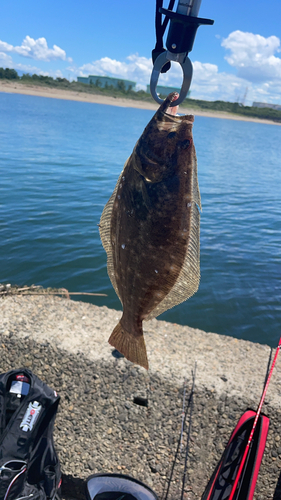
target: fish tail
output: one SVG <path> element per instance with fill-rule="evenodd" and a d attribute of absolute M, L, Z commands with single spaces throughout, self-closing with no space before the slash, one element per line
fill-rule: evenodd
<path fill-rule="evenodd" d="M 121 322 L 119 322 L 113 331 L 108 341 L 108 342 L 127 358 L 128 360 L 145 368 L 148 370 L 148 364 L 146 348 L 143 334 L 135 336 L 130 333 L 121 325 Z"/>

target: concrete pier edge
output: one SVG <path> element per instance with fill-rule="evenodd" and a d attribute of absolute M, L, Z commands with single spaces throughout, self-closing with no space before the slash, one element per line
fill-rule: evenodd
<path fill-rule="evenodd" d="M 148 372 L 123 359 L 116 359 L 112 354 L 113 349 L 106 341 L 120 317 L 121 312 L 83 302 L 51 296 L 13 296 L 0 299 L 0 330 L 1 372 L 20 366 L 26 366 L 61 394 L 62 401 L 55 431 L 55 438 L 64 476 L 64 496 L 78 498 L 83 494 L 84 480 L 92 473 L 104 471 L 132 474 L 150 485 L 160 497 L 169 479 L 169 470 L 173 461 L 180 424 L 183 380 L 187 378 L 189 391 L 191 387 L 193 365 L 197 361 L 197 372 L 195 385 L 193 430 L 190 461 L 188 465 L 187 498 L 200 498 L 224 447 L 241 414 L 248 408 L 257 409 L 269 363 L 275 351 L 268 346 L 253 343 L 161 321 L 153 320 L 144 324 L 145 339 L 150 367 Z M 255 499 L 281 499 L 281 396 L 281 355 L 276 364 L 263 409 L 271 421 L 266 448 L 256 488 Z M 176 463 L 176 477 L 172 481 L 170 498 L 176 498 L 182 472 L 182 462 L 179 458 Z M 148 396 L 148 408 L 137 407 L 133 402 L 134 395 Z"/>

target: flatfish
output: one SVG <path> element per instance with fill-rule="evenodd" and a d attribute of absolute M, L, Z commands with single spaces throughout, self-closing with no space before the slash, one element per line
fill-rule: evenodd
<path fill-rule="evenodd" d="M 192 135 L 193 115 L 176 116 L 174 107 L 168 107 L 179 94 L 171 93 L 161 105 L 137 142 L 119 177 L 115 188 L 103 211 L 100 222 L 100 234 L 103 246 L 107 254 L 107 266 L 110 279 L 123 307 L 123 316 L 109 337 L 109 343 L 113 346 L 129 360 L 148 369 L 148 362 L 142 327 L 142 321 L 155 317 L 192 296 L 198 289 L 200 277 L 199 252 L 199 229 L 201 204 L 197 176 L 197 161 Z"/>

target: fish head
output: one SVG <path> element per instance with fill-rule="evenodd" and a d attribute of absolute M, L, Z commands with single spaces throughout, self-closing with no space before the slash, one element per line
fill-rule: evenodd
<path fill-rule="evenodd" d="M 192 148 L 193 143 L 192 134 L 192 128 L 194 119 L 194 115 L 177 116 L 177 106 L 170 107 L 171 102 L 177 98 L 178 94 L 175 92 L 170 94 L 161 105 L 143 132 L 135 147 L 132 155 L 135 169 L 144 177 L 147 182 L 159 182 L 168 177 L 174 175 L 176 167 L 179 163 L 179 157 L 186 155 L 188 150 Z"/>

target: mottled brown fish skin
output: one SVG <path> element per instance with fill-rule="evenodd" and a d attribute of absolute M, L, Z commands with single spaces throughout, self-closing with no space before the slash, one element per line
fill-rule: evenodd
<path fill-rule="evenodd" d="M 116 287 L 123 306 L 123 315 L 108 341 L 128 359 L 148 369 L 148 364 L 142 328 L 142 321 L 147 318 L 169 293 L 177 281 L 185 261 L 191 228 L 190 224 L 192 204 L 192 171 L 195 154 L 192 136 L 192 128 L 193 116 L 178 118 L 165 113 L 175 94 L 170 94 L 145 129 L 125 167 L 119 179 L 112 208 L 110 226 L 110 239 Z"/>

